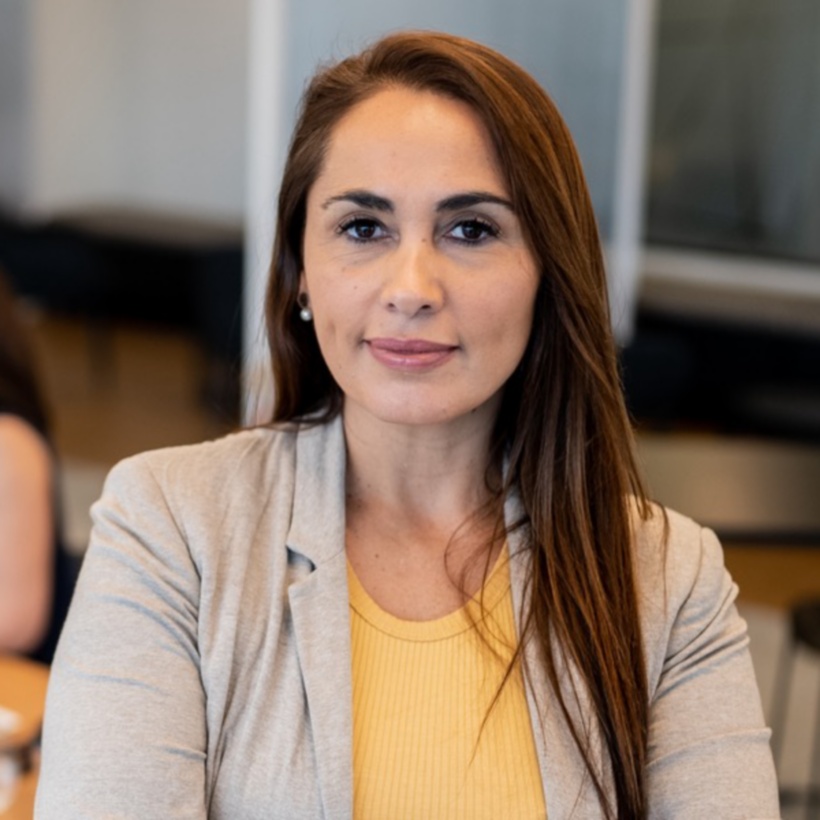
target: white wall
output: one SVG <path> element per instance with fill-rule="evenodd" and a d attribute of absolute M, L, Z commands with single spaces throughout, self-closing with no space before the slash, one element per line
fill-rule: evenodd
<path fill-rule="evenodd" d="M 119 45 L 124 51 L 119 88 L 121 104 L 120 182 L 122 193 L 134 203 L 241 220 L 244 211 L 246 100 L 247 3 L 235 0 L 133 0 L 121 4 Z"/>
<path fill-rule="evenodd" d="M 58 210 L 109 203 L 167 209 L 240 221 L 244 211 L 246 100 L 247 3 L 238 0 L 5 0 L 0 5 L 0 137 L 0 202 L 23 212 L 48 216 Z"/>
<path fill-rule="evenodd" d="M 119 121 L 117 80 L 120 75 L 116 4 L 100 0 L 29 0 L 29 14 L 27 84 L 29 107 L 28 176 L 23 206 L 25 210 L 36 215 L 48 215 L 54 211 L 112 197 L 118 191 Z"/>

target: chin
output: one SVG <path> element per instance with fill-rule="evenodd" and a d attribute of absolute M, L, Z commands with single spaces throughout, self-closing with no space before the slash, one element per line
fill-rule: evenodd
<path fill-rule="evenodd" d="M 416 395 L 410 397 L 402 396 L 384 397 L 378 401 L 361 402 L 346 400 L 346 404 L 354 413 L 366 415 L 386 424 L 399 425 L 411 427 L 431 427 L 453 423 L 466 419 L 478 420 L 479 416 L 487 415 L 493 419 L 497 410 L 496 401 L 486 399 L 473 402 L 468 401 L 444 404 L 427 397 Z"/>
<path fill-rule="evenodd" d="M 395 407 L 373 408 L 370 413 L 384 423 L 407 426 L 436 426 L 453 420 L 460 414 L 454 414 L 441 411 L 435 411 L 423 406 L 413 407 L 406 405 Z"/>

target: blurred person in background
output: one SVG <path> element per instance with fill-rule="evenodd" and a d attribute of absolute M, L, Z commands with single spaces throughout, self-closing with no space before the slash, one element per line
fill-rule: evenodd
<path fill-rule="evenodd" d="M 42 820 L 95 817 L 220 819 L 413 818 L 772 818 L 778 816 L 776 780 L 743 623 L 715 535 L 645 497 L 619 380 L 597 227 L 581 166 L 566 126 L 548 96 L 523 69 L 481 44 L 443 34 L 410 32 L 391 36 L 316 75 L 306 92 L 284 172 L 266 310 L 276 389 L 272 424 L 199 445 L 161 450 L 127 459 L 113 470 L 93 511 L 94 527 L 76 597 L 51 671 L 36 814 Z"/>
<path fill-rule="evenodd" d="M 0 271 L 0 652 L 20 653 L 46 663 L 51 661 L 59 633 L 66 614 L 73 584 L 71 562 L 62 545 L 59 530 L 55 457 L 50 440 L 44 400 L 38 383 L 27 328 L 22 321 L 14 294 Z"/>

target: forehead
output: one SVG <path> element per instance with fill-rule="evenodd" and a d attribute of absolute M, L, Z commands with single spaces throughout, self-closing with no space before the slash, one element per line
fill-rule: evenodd
<path fill-rule="evenodd" d="M 397 86 L 381 90 L 353 107 L 332 129 L 317 184 L 375 184 L 392 180 L 410 184 L 437 180 L 444 187 L 469 183 L 497 189 L 500 194 L 506 193 L 501 169 L 487 129 L 479 115 L 467 103 L 440 94 Z M 351 179 L 363 176 L 368 179 Z"/>

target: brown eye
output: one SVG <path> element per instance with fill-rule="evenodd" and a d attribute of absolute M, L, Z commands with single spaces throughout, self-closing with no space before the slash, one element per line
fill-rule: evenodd
<path fill-rule="evenodd" d="M 488 239 L 498 236 L 498 229 L 490 223 L 477 219 L 461 220 L 449 230 L 447 235 L 459 242 L 467 244 L 478 244 Z"/>
<path fill-rule="evenodd" d="M 338 233 L 347 235 L 352 240 L 358 242 L 367 242 L 382 238 L 385 234 L 384 228 L 377 220 L 361 217 L 357 217 L 343 223 L 338 229 Z"/>

